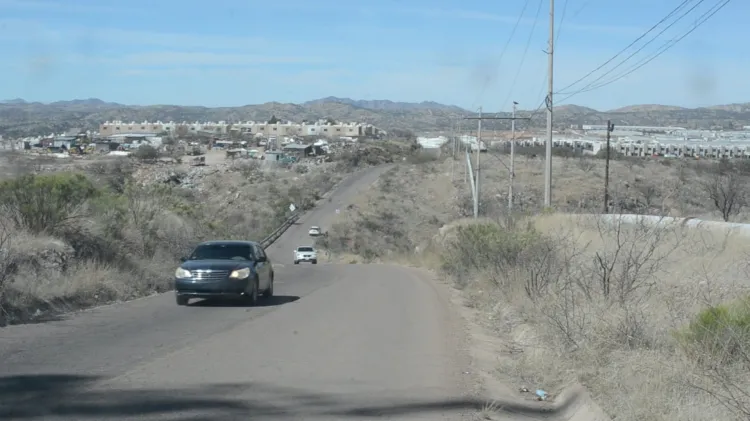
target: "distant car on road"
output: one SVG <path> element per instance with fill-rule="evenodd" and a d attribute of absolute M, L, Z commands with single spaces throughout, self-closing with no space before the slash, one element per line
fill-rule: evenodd
<path fill-rule="evenodd" d="M 321 230 L 319 226 L 311 226 L 311 228 L 309 230 L 309 235 L 312 236 L 317 236 L 321 235 Z"/>
<path fill-rule="evenodd" d="M 175 284 L 176 304 L 182 306 L 187 305 L 191 298 L 242 298 L 252 305 L 256 304 L 260 295 L 271 297 L 274 292 L 274 271 L 272 263 L 261 246 L 257 242 L 245 241 L 209 241 L 197 245 L 188 257 L 183 258 L 181 266 L 175 271 Z"/>
<path fill-rule="evenodd" d="M 317 252 L 314 247 L 310 246 L 300 246 L 295 249 L 294 254 L 294 264 L 298 264 L 301 262 L 309 262 L 313 264 L 317 264 Z"/>

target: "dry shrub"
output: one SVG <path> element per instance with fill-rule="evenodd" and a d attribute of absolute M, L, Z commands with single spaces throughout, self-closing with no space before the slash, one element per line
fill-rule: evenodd
<path fill-rule="evenodd" d="M 61 172 L 38 175 L 30 174 L 0 182 L 0 325 L 22 322 L 61 311 L 132 298 L 170 289 L 172 271 L 180 258 L 200 241 L 213 238 L 261 240 L 290 215 L 289 203 L 304 211 L 312 207 L 343 175 L 317 169 L 304 174 L 276 170 L 262 170 L 256 165 L 237 167 L 208 176 L 204 181 L 209 188 L 183 188 L 168 177 L 164 183 L 137 183 L 131 163 L 124 161 L 109 161 L 85 167 L 89 174 Z"/>
<path fill-rule="evenodd" d="M 504 375 L 522 384 L 554 389 L 574 379 L 588 386 L 604 408 L 619 420 L 666 420 L 743 419 L 748 402 L 746 397 L 750 366 L 745 358 L 748 323 L 747 308 L 734 303 L 732 311 L 715 309 L 730 296 L 747 293 L 747 286 L 736 281 L 744 269 L 736 257 L 749 250 L 736 234 L 690 229 L 674 224 L 623 223 L 616 218 L 551 215 L 529 219 L 512 227 L 489 221 L 462 221 L 449 228 L 437 239 L 445 273 L 465 289 L 472 305 L 484 313 L 483 323 L 505 339 L 512 358 L 502 359 L 501 369 Z M 726 371 L 733 372 L 727 381 Z"/>
<path fill-rule="evenodd" d="M 453 209 L 446 209 L 433 205 L 436 199 L 449 206 L 452 201 L 453 187 L 444 185 L 441 174 L 436 171 L 440 162 L 433 162 L 416 165 L 407 163 L 396 166 L 381 176 L 375 185 L 358 198 L 338 215 L 332 225 L 327 228 L 328 236 L 316 241 L 317 246 L 332 255 L 345 256 L 349 261 L 351 255 L 357 255 L 364 261 L 398 260 L 403 261 L 420 252 L 420 248 L 446 220 L 453 219 Z"/>

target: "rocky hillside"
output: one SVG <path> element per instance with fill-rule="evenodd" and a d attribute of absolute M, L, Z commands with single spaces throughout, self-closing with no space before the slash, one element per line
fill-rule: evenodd
<path fill-rule="evenodd" d="M 0 134 L 8 136 L 41 134 L 61 131 L 75 127 L 93 129 L 103 122 L 109 120 L 142 121 L 146 120 L 177 121 L 228 121 L 267 120 L 273 116 L 294 121 L 328 118 L 344 121 L 357 121 L 370 123 L 387 130 L 397 128 L 419 131 L 449 129 L 460 117 L 474 114 L 459 107 L 428 102 L 416 103 L 405 103 L 382 100 L 366 101 L 330 97 L 299 104 L 287 104 L 275 102 L 237 107 L 206 107 L 165 105 L 133 106 L 107 102 L 97 99 L 63 101 L 46 104 L 15 99 L 0 102 Z M 568 127 L 573 124 L 601 124 L 610 119 L 617 125 L 676 125 L 692 128 L 722 127 L 728 129 L 750 125 L 750 103 L 723 105 L 693 109 L 653 105 L 632 106 L 604 112 L 581 106 L 567 105 L 556 108 L 555 126 L 559 128 Z M 546 123 L 545 112 L 521 111 L 520 115 L 532 115 L 531 126 L 544 127 Z M 501 129 L 510 127 L 507 121 L 486 122 L 487 129 Z"/>

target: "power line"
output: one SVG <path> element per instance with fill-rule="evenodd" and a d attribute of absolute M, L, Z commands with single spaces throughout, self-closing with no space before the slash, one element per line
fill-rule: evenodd
<path fill-rule="evenodd" d="M 686 32 L 678 38 L 668 41 L 652 55 L 642 60 L 624 72 L 616 76 L 612 79 L 594 86 L 590 84 L 578 91 L 572 93 L 565 97 L 562 102 L 578 94 L 595 90 L 613 83 L 635 72 L 666 52 L 682 40 L 688 36 L 709 19 L 725 7 L 726 7 L 731 0 L 722 0 L 698 18 L 693 26 Z"/>
<path fill-rule="evenodd" d="M 606 66 L 645 37 L 659 26 L 681 10 L 688 4 L 695 0 L 683 0 L 680 4 L 667 15 L 636 39 L 602 64 L 589 72 L 580 78 L 561 89 L 558 92 L 564 91 L 572 87 Z M 699 4 L 706 0 L 699 0 Z"/>
<path fill-rule="evenodd" d="M 557 44 L 561 33 L 563 23 L 564 23 L 566 15 L 568 4 L 568 0 L 564 0 L 563 8 L 560 21 L 558 25 L 557 34 L 555 40 L 555 44 Z M 585 3 L 584 6 L 585 8 Z"/>
<path fill-rule="evenodd" d="M 696 4 L 663 29 L 651 39 L 612 68 L 595 79 L 579 90 L 577 93 L 584 91 L 592 86 L 597 82 L 616 70 L 626 62 L 643 50 L 665 32 L 689 14 L 706 0 L 699 0 Z M 563 94 L 569 94 L 571 93 L 557 92 Z"/>
<path fill-rule="evenodd" d="M 505 44 L 498 58 L 498 68 L 503 58 L 513 38 L 528 7 L 530 3 L 530 0 L 525 0 L 524 4 L 520 13 L 515 23 L 510 35 Z"/>
<path fill-rule="evenodd" d="M 503 102 L 501 110 L 504 109 L 513 92 L 527 55 L 531 42 L 534 33 L 538 22 L 540 13 L 542 8 L 543 0 L 539 0 L 539 1 L 534 21 L 531 29 L 529 33 L 522 57 L 518 67 L 513 81 L 510 86 L 510 90 L 506 98 Z"/>

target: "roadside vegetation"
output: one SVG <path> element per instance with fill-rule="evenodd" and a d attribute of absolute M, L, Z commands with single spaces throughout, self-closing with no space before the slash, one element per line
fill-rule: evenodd
<path fill-rule="evenodd" d="M 79 164 L 58 164 L 53 160 L 11 156 L 14 172 L 0 177 L 0 325 L 44 320 L 63 312 L 105 303 L 130 299 L 170 289 L 173 272 L 180 256 L 184 255 L 199 241 L 216 238 L 261 240 L 291 216 L 289 205 L 293 203 L 299 211 L 308 210 L 351 171 L 408 156 L 409 145 L 393 144 L 374 150 L 365 145 L 337 155 L 333 162 L 318 164 L 290 164 L 274 168 L 253 160 L 237 160 L 206 167 L 145 163 L 139 158 L 97 159 Z"/>
<path fill-rule="evenodd" d="M 462 162 L 448 159 L 402 164 L 387 174 L 330 228 L 328 237 L 319 243 L 334 260 L 348 263 L 388 261 L 421 266 L 433 270 L 458 288 L 476 323 L 504 344 L 494 375 L 514 387 L 542 388 L 554 394 L 572 382 L 584 384 L 601 407 L 616 420 L 746 420 L 750 415 L 750 288 L 747 265 L 750 243 L 740 232 L 666 224 L 661 230 L 642 222 L 628 224 L 599 218 L 603 205 L 603 162 L 595 158 L 561 157 L 555 161 L 555 213 L 542 210 L 543 160 L 521 156 L 516 163 L 516 191 L 513 215 L 507 209 L 507 156 L 488 154 L 483 160 L 482 219 L 472 219 L 471 193 L 464 179 Z M 638 159 L 617 159 L 611 163 L 610 212 L 700 217 L 704 219 L 745 221 L 747 174 L 744 163 Z"/>

